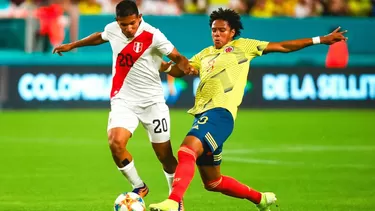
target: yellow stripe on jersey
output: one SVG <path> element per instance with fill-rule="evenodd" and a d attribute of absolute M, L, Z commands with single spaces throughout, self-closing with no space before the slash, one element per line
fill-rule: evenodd
<path fill-rule="evenodd" d="M 203 49 L 202 51 L 191 58 L 190 62 L 192 66 L 199 70 L 200 83 L 197 89 L 194 107 L 188 111 L 190 113 L 194 115 L 199 114 L 211 109 L 220 107 L 230 111 L 234 119 L 236 118 L 238 106 L 241 104 L 247 80 L 250 62 L 254 58 L 262 55 L 263 51 L 267 46 L 269 42 L 241 38 L 240 39 L 231 41 L 220 49 L 217 49 L 213 46 Z"/>
<path fill-rule="evenodd" d="M 219 155 L 213 155 L 213 157 L 214 161 L 218 162 L 219 161 L 222 159 L 222 153 L 217 154 Z"/>
<path fill-rule="evenodd" d="M 205 137 L 211 146 L 214 152 L 218 147 L 218 146 L 216 142 L 212 136 L 208 131 L 205 136 Z"/>

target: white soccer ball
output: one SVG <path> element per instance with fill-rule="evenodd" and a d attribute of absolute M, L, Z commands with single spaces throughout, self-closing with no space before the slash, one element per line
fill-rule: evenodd
<path fill-rule="evenodd" d="M 133 192 L 127 192 L 120 194 L 115 201 L 114 206 L 114 211 L 146 211 L 146 208 L 144 200 L 137 194 Z"/>

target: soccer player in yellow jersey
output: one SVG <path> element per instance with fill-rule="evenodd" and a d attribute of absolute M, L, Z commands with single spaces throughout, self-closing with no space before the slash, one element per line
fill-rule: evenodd
<path fill-rule="evenodd" d="M 248 73 L 250 61 L 254 58 L 271 52 L 293 52 L 312 45 L 321 43 L 329 45 L 340 41 L 344 41 L 348 39 L 343 35 L 346 31 L 340 32 L 340 28 L 325 36 L 279 42 L 267 42 L 243 38 L 235 39 L 243 28 L 238 14 L 232 10 L 220 8 L 210 14 L 210 23 L 213 41 L 214 45 L 206 48 L 191 58 L 190 63 L 198 71 L 201 80 L 197 90 L 195 105 L 189 112 L 195 116 L 193 125 L 180 147 L 178 153 L 178 164 L 174 179 L 172 191 L 168 199 L 160 203 L 150 205 L 150 211 L 176 211 L 180 202 L 194 175 L 196 163 L 205 187 L 209 191 L 220 192 L 226 195 L 251 201 L 257 206 L 260 211 L 269 211 L 271 205 L 276 202 L 276 194 L 269 192 L 259 192 L 230 177 L 222 175 L 220 170 L 221 156 L 223 144 L 232 132 L 238 108 L 242 100 Z M 171 76 L 179 77 L 186 74 L 174 65 L 168 69 Z"/>

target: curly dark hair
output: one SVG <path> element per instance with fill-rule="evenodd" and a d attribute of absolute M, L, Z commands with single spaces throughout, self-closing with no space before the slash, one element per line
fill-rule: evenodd
<path fill-rule="evenodd" d="M 209 22 L 210 28 L 215 20 L 222 20 L 227 21 L 230 27 L 230 28 L 235 30 L 234 38 L 240 35 L 243 28 L 240 16 L 236 11 L 229 9 L 218 8 L 220 9 L 214 11 L 211 13 Z"/>

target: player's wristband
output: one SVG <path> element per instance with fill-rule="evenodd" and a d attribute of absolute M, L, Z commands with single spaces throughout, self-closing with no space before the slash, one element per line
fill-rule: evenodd
<path fill-rule="evenodd" d="M 318 35 L 317 37 L 313 37 L 312 40 L 314 45 L 319 44 L 320 44 L 320 38 Z"/>
<path fill-rule="evenodd" d="M 166 73 L 170 72 L 172 68 L 172 65 L 170 65 L 167 70 L 163 71 Z"/>

